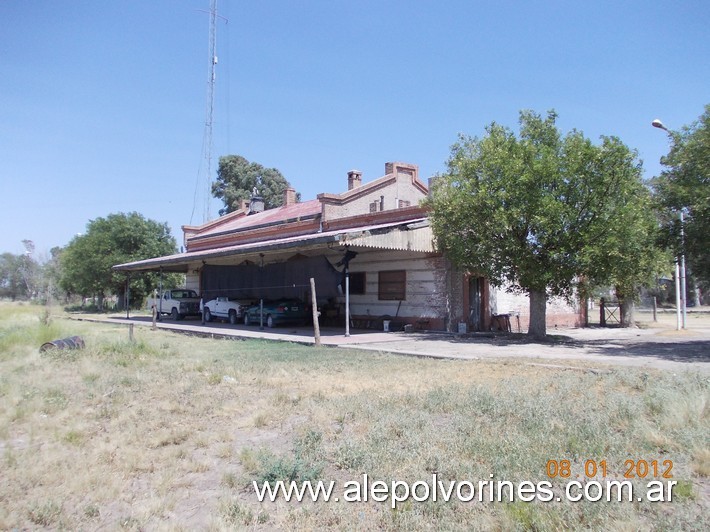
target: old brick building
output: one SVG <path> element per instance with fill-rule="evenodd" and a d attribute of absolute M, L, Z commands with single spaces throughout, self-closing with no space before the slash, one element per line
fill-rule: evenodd
<path fill-rule="evenodd" d="M 184 272 L 187 278 L 187 286 L 210 298 L 218 295 L 253 299 L 285 297 L 296 297 L 310 301 L 309 279 L 314 277 L 323 318 L 337 324 L 344 320 L 344 307 L 347 298 L 353 326 L 380 327 L 383 318 L 391 319 L 398 327 L 409 323 L 417 328 L 457 331 L 465 322 L 467 330 L 488 330 L 494 314 L 512 314 L 512 328 L 527 328 L 528 298 L 490 287 L 486 279 L 469 273 L 457 271 L 437 249 L 426 211 L 420 203 L 428 194 L 428 186 L 419 178 L 417 165 L 390 161 L 385 166 L 385 175 L 363 184 L 362 174 L 355 169 L 347 173 L 347 190 L 339 194 L 323 193 L 312 200 L 296 203 L 294 190 L 285 191 L 283 207 L 263 211 L 258 196 L 238 210 L 201 226 L 183 226 L 185 253 L 115 266 L 117 270 L 132 271 L 156 270 Z M 548 308 L 548 324 L 575 325 L 581 319 L 576 310 L 560 302 L 551 302 Z M 348 269 L 348 283 L 344 282 L 346 265 Z"/>

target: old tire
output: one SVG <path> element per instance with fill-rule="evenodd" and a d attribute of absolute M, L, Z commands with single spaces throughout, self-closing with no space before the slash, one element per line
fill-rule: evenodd
<path fill-rule="evenodd" d="M 229 323 L 232 325 L 236 325 L 237 323 L 237 315 L 235 310 L 233 309 L 229 311 Z"/>
<path fill-rule="evenodd" d="M 177 308 L 172 308 L 171 315 L 171 316 L 174 321 L 178 321 L 180 318 L 179 312 L 178 312 Z"/>
<path fill-rule="evenodd" d="M 212 320 L 212 316 L 210 311 L 208 307 L 205 307 L 204 310 L 204 318 L 205 322 L 211 322 Z"/>

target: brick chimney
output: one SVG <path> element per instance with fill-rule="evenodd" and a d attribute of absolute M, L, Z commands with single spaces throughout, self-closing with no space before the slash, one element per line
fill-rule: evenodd
<path fill-rule="evenodd" d="M 358 170 L 352 170 L 348 172 L 348 191 L 358 187 L 362 185 L 362 172 Z"/>
<path fill-rule="evenodd" d="M 265 203 L 263 197 L 259 195 L 258 190 L 257 192 L 256 186 L 253 190 L 253 194 L 250 201 L 249 206 L 249 210 L 248 215 L 256 214 L 264 211 L 265 207 Z"/>
<path fill-rule="evenodd" d="M 283 197 L 283 206 L 285 206 L 292 205 L 296 203 L 296 193 L 294 189 L 289 187 L 284 190 Z"/>
<path fill-rule="evenodd" d="M 249 200 L 243 199 L 242 198 L 239 202 L 239 206 L 238 210 L 247 211 L 248 211 L 249 207 Z"/>
<path fill-rule="evenodd" d="M 385 175 L 395 174 L 400 175 L 408 175 L 414 178 L 418 178 L 418 166 L 412 164 L 401 162 L 386 162 L 385 165 Z"/>

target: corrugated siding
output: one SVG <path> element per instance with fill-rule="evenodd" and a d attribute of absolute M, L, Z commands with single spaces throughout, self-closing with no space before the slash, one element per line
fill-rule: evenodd
<path fill-rule="evenodd" d="M 361 252 L 350 264 L 351 272 L 364 272 L 366 276 L 366 294 L 350 294 L 351 313 L 362 316 L 370 315 L 374 317 L 384 315 L 415 318 L 444 318 L 446 314 L 446 301 L 445 286 L 437 272 L 441 259 L 437 257 L 423 257 L 416 254 L 394 254 L 384 251 Z M 402 301 L 384 301 L 378 299 L 378 271 L 405 270 L 407 279 L 406 284 L 406 299 Z"/>
<path fill-rule="evenodd" d="M 368 247 L 378 249 L 425 252 L 426 253 L 435 252 L 432 228 L 429 225 L 412 229 L 401 228 L 398 230 L 393 230 L 383 233 L 372 233 L 367 231 L 359 235 L 347 235 L 342 243 L 359 247 Z"/>

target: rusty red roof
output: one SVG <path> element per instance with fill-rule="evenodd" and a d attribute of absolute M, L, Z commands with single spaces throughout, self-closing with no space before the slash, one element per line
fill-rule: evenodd
<path fill-rule="evenodd" d="M 211 222 L 207 228 L 201 231 L 198 229 L 190 238 L 200 237 L 225 233 L 229 233 L 287 222 L 313 218 L 321 214 L 321 205 L 320 200 L 316 199 L 300 203 L 269 209 L 259 213 L 251 214 L 225 220 L 223 224 Z"/>

